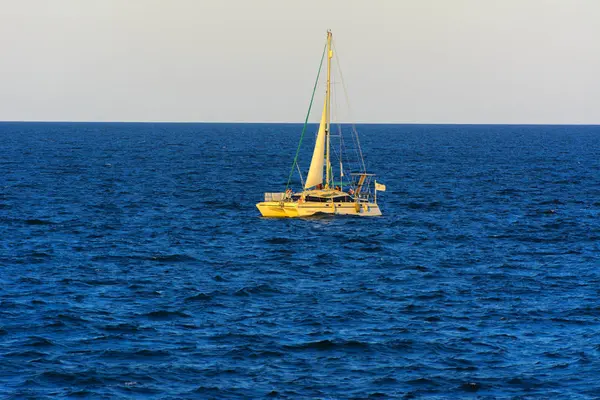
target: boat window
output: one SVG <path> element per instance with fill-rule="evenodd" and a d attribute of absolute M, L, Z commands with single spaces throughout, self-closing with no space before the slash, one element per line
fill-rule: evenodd
<path fill-rule="evenodd" d="M 311 202 L 326 202 L 330 199 L 320 197 L 310 196 L 306 196 L 306 199 L 304 200 Z"/>
<path fill-rule="evenodd" d="M 332 199 L 336 202 L 353 202 L 354 200 L 349 196 L 339 196 Z"/>

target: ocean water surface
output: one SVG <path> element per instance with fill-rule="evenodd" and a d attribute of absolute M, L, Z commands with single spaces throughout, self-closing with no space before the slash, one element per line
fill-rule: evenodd
<path fill-rule="evenodd" d="M 198 398 L 311 398 L 334 399 L 397 398 L 600 399 L 600 126 L 358 125 L 367 165 L 388 188 L 378 196 L 384 216 L 277 220 L 261 218 L 255 206 L 265 191 L 283 191 L 302 127 L 294 124 L 186 124 L 0 123 L 0 396 L 8 399 L 101 398 L 193 399 Z M 311 151 L 309 139 L 301 152 L 301 166 L 308 166 Z"/>

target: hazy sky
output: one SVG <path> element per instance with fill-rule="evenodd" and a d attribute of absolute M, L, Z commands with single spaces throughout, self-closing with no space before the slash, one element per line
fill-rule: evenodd
<path fill-rule="evenodd" d="M 137 121 L 303 121 L 327 30 L 332 29 L 353 112 L 351 117 L 357 122 L 480 123 L 600 123 L 600 0 L 211 0 L 0 0 L 0 120 Z M 322 96 L 320 92 L 312 121 L 318 120 Z"/>

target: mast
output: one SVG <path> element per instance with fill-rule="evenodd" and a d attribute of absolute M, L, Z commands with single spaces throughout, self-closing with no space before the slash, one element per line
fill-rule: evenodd
<path fill-rule="evenodd" d="M 330 79 L 331 81 L 331 60 L 333 53 L 331 48 L 332 34 L 329 29 L 327 32 L 327 72 L 326 95 L 326 144 L 326 176 L 325 189 L 329 188 L 329 184 L 331 179 L 330 175 L 331 171 L 330 156 L 330 110 L 331 88 Z"/>

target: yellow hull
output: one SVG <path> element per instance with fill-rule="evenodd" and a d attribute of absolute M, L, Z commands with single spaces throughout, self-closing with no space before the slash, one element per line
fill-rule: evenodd
<path fill-rule="evenodd" d="M 309 217 L 318 214 L 347 215 L 368 216 L 382 216 L 381 211 L 376 203 L 361 203 L 359 204 L 351 202 L 340 203 L 324 202 L 305 202 L 301 203 L 295 202 L 283 202 L 272 201 L 268 202 L 261 202 L 256 205 L 263 217 L 285 218 L 302 217 Z"/>

